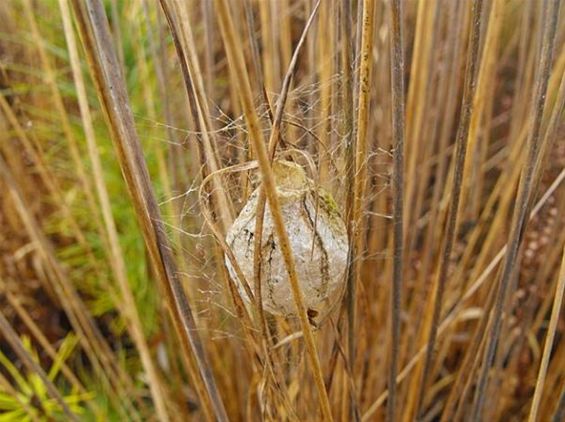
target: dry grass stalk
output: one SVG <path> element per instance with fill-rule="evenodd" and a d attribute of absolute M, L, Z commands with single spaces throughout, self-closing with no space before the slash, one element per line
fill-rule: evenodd
<path fill-rule="evenodd" d="M 169 421 L 162 381 L 152 360 L 144 334 L 135 300 L 127 278 L 125 262 L 114 219 L 112 215 L 110 199 L 105 185 L 100 155 L 96 142 L 90 109 L 87 100 L 87 95 L 80 65 L 74 32 L 72 26 L 70 9 L 67 0 L 59 0 L 59 4 L 67 43 L 74 80 L 76 87 L 83 126 L 88 147 L 88 152 L 92 167 L 97 195 L 101 210 L 107 237 L 110 246 L 110 250 L 108 258 L 112 267 L 115 278 L 119 285 L 124 302 L 122 311 L 133 339 L 139 351 L 141 359 L 149 380 L 149 384 L 159 418 L 164 421 Z"/>
<path fill-rule="evenodd" d="M 548 367 L 560 311 L 565 290 L 565 250 L 564 250 L 562 259 L 561 268 L 555 293 L 547 335 L 546 337 L 542 360 L 540 366 L 536 382 L 536 386 L 530 412 L 528 419 L 529 422 L 535 422 L 538 418 L 538 413 Z"/>
<path fill-rule="evenodd" d="M 124 88 L 121 70 L 118 65 L 109 34 L 105 13 L 100 2 L 95 1 L 89 4 L 88 11 L 79 2 L 73 2 L 80 32 L 84 43 L 88 46 L 85 50 L 98 93 L 111 129 L 116 150 L 136 211 L 153 267 L 166 295 L 167 303 L 178 334 L 186 353 L 193 353 L 202 381 L 197 376 L 192 380 L 196 383 L 203 382 L 210 397 L 217 419 L 228 420 L 205 354 L 204 348 L 197 332 L 191 309 L 181 285 L 162 225 L 160 213 L 151 186 L 147 170 L 130 110 L 127 105 L 127 93 Z"/>
<path fill-rule="evenodd" d="M 544 35 L 542 45 L 541 59 L 536 77 L 536 89 L 533 110 L 532 125 L 529 137 L 529 148 L 528 157 L 521 175 L 512 222 L 512 230 L 509 237 L 509 250 L 506 256 L 498 288 L 492 316 L 492 323 L 488 332 L 483 365 L 481 370 L 472 414 L 475 419 L 481 417 L 485 399 L 489 370 L 493 360 L 501 327 L 503 308 L 507 297 L 512 275 L 523 235 L 532 194 L 532 187 L 535 176 L 535 167 L 541 148 L 541 127 L 545 104 L 545 99 L 549 78 L 559 12 L 559 1 L 551 1 L 544 5 Z"/>
<path fill-rule="evenodd" d="M 134 418 L 138 417 L 126 391 L 133 391 L 132 382 L 118 364 L 109 346 L 103 338 L 92 318 L 87 312 L 87 308 L 72 285 L 65 271 L 55 256 L 54 248 L 40 228 L 38 223 L 30 212 L 30 208 L 26 202 L 9 169 L 2 158 L 0 158 L 0 172 L 8 188 L 9 193 L 13 199 L 19 216 L 30 239 L 37 244 L 38 253 L 41 257 L 49 274 L 49 281 L 74 330 L 78 334 L 82 346 L 90 361 L 99 375 L 105 387 L 109 389 L 111 397 L 115 399 L 119 398 L 124 401 L 118 405 L 118 409 L 126 409 Z M 118 395 L 113 395 L 114 390 Z"/>
<path fill-rule="evenodd" d="M 424 364 L 418 397 L 419 401 L 416 410 L 416 417 L 421 418 L 420 412 L 422 407 L 433 356 L 438 327 L 442 308 L 448 268 L 457 232 L 457 218 L 462 185 L 467 147 L 467 141 L 470 124 L 474 108 L 473 103 L 477 78 L 477 70 L 479 59 L 479 45 L 481 29 L 482 0 L 478 0 L 473 3 L 472 19 L 469 50 L 467 60 L 465 78 L 465 90 L 463 96 L 461 117 L 457 133 L 456 150 L 454 162 L 454 175 L 452 181 L 451 199 L 447 219 L 447 226 L 445 232 L 445 237 L 442 241 L 442 250 L 440 258 L 438 277 L 434 284 L 433 293 L 433 299 L 428 303 L 433 304 L 433 314 L 429 331 L 426 359 Z"/>
<path fill-rule="evenodd" d="M 325 419 L 332 420 L 330 406 L 324 384 L 316 346 L 310 326 L 298 280 L 288 238 L 280 211 L 280 206 L 275 191 L 275 185 L 271 167 L 261 132 L 259 130 L 259 122 L 252 102 L 250 85 L 245 68 L 245 63 L 241 54 L 241 50 L 237 48 L 237 41 L 239 37 L 236 35 L 228 5 L 224 0 L 218 0 L 216 4 L 223 37 L 230 63 L 234 68 L 234 72 L 238 78 L 241 90 L 241 99 L 242 107 L 246 116 L 251 140 L 259 163 L 266 196 L 273 215 L 274 223 L 287 269 L 302 328 L 303 333 L 319 395 L 320 405 Z"/>
<path fill-rule="evenodd" d="M 7 292 L 6 294 L 6 298 L 35 338 L 52 360 L 55 361 L 56 357 L 56 351 L 39 328 L 27 311 L 11 293 Z M 71 385 L 77 389 L 81 393 L 86 393 L 87 391 L 81 382 L 65 362 L 63 362 L 61 366 L 61 373 L 67 378 Z M 101 410 L 92 403 L 88 403 L 95 414 L 101 415 Z"/>
<path fill-rule="evenodd" d="M 355 175 L 350 182 L 351 192 L 349 197 L 352 201 L 349 216 L 350 220 L 348 229 L 350 238 L 349 258 L 347 279 L 348 285 L 348 330 L 349 335 L 348 347 L 350 371 L 353 375 L 356 352 L 352 339 L 356 337 L 356 308 L 357 286 L 360 276 L 361 260 L 354 258 L 363 252 L 364 238 L 362 229 L 364 217 L 362 210 L 364 204 L 367 176 L 367 153 L 369 141 L 367 136 L 369 108 L 371 89 L 371 74 L 372 64 L 371 55 L 373 43 L 374 20 L 375 6 L 374 1 L 370 0 L 362 2 L 363 14 L 362 24 L 361 60 L 359 68 L 359 84 L 357 101 L 357 115 L 354 124 L 355 128 L 354 155 L 352 146 L 348 157 L 346 166 L 350 166 L 350 174 Z M 351 389 L 352 403 L 356 402 Z M 358 411 L 352 406 L 355 415 Z"/>
<path fill-rule="evenodd" d="M 404 223 L 404 153 L 405 131 L 404 75 L 403 16 L 403 9 L 401 1 L 396 0 L 391 3 L 391 31 L 392 35 L 391 48 L 391 66 L 392 92 L 393 112 L 392 133 L 394 145 L 393 156 L 393 173 L 392 177 L 393 193 L 393 275 L 390 304 L 391 314 L 391 328 L 390 363 L 388 379 L 387 420 L 392 421 L 396 420 L 396 384 L 400 339 L 400 330 L 401 296 L 403 275 Z"/>
<path fill-rule="evenodd" d="M 47 375 L 38 363 L 36 363 L 26 350 L 17 334 L 13 329 L 7 319 L 0 313 L 0 330 L 7 341 L 27 368 L 30 371 L 38 375 L 44 384 L 50 396 L 58 402 L 67 417 L 74 422 L 78 422 L 78 418 L 70 410 L 60 393 L 55 386 L 49 379 Z"/>
<path fill-rule="evenodd" d="M 562 384 L 565 353 L 561 324 L 555 324 L 563 282 L 559 275 L 563 251 L 563 110 L 565 106 L 565 62 L 563 12 L 556 18 L 554 60 L 541 53 L 551 27 L 546 8 L 556 3 L 517 0 L 485 2 L 480 18 L 470 2 L 420 0 L 412 2 L 276 0 L 234 2 L 117 0 L 74 2 L 80 38 L 76 43 L 66 0 L 0 2 L 0 142 L 0 237 L 0 310 L 25 346 L 41 366 L 62 364 L 52 383 L 65 401 L 82 418 L 124 419 L 273 420 L 462 420 L 469 417 L 475 396 L 476 419 L 554 420 L 565 412 Z M 336 200 L 332 209 L 344 212 L 351 244 L 344 299 L 322 323 L 303 309 L 299 318 L 270 314 L 262 299 L 277 279 L 269 270 L 269 250 L 263 225 L 271 232 L 272 174 L 280 158 L 303 166 L 315 187 L 324 186 Z M 68 419 L 63 408 L 39 383 L 40 406 L 21 393 L 23 376 L 44 383 L 7 342 L 3 355 L 20 366 L 0 368 L 0 413 L 7 406 L 35 421 L 51 412 Z M 289 268 L 294 286 L 284 305 L 302 301 L 297 286 L 317 275 L 302 273 L 307 254 L 295 252 L 296 226 L 284 211 L 276 233 L 275 267 Z M 257 188 L 262 191 L 246 237 L 245 278 L 225 237 L 235 217 Z M 316 203 L 315 233 L 323 229 L 329 203 Z M 277 239 L 286 236 L 294 248 L 283 263 Z M 85 51 L 94 80 L 83 78 L 80 47 Z M 467 57 L 474 54 L 475 90 L 470 93 Z M 176 305 L 188 305 L 193 316 L 183 321 Z M 498 284 L 507 266 L 513 266 L 515 273 Z M 481 369 L 494 343 L 498 353 Z M 548 84 L 542 103 L 538 83 Z M 509 216 L 520 210 L 521 226 Z M 498 400 L 482 400 L 496 389 Z M 532 138 L 539 146 L 532 160 Z"/>

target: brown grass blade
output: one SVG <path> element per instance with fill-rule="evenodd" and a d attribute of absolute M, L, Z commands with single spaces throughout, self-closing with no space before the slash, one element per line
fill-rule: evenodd
<path fill-rule="evenodd" d="M 284 223 L 280 210 L 280 206 L 276 191 L 274 179 L 267 150 L 263 137 L 260 131 L 258 118 L 253 106 L 250 84 L 241 50 L 237 47 L 239 43 L 239 37 L 235 30 L 227 2 L 223 0 L 216 0 L 217 12 L 229 61 L 240 83 L 241 95 L 240 100 L 246 117 L 251 140 L 258 160 L 268 204 L 272 211 L 274 224 L 288 272 L 294 298 L 299 315 L 306 346 L 318 392 L 321 409 L 326 420 L 332 420 L 330 405 L 323 381 L 323 377 L 316 346 L 310 326 L 298 280 L 294 263 L 294 258 L 290 249 L 288 235 L 285 230 Z"/>
<path fill-rule="evenodd" d="M 539 158 L 539 154 L 542 149 L 541 127 L 545 105 L 545 99 L 549 79 L 559 12 L 559 0 L 551 0 L 544 3 L 544 16 L 543 39 L 541 57 L 536 77 L 535 97 L 532 106 L 532 126 L 528 141 L 529 147 L 528 156 L 521 174 L 512 221 L 508 252 L 505 259 L 492 314 L 492 323 L 486 335 L 487 340 L 482 369 L 479 376 L 472 413 L 472 419 L 477 420 L 481 418 L 486 396 L 489 370 L 494 359 L 502 322 L 502 315 L 512 277 L 527 221 L 527 216 L 531 201 L 533 184 L 535 177 L 536 163 Z"/>
<path fill-rule="evenodd" d="M 565 249 L 564 249 L 557 287 L 554 295 L 554 299 L 547 333 L 545 343 L 542 360 L 540 366 L 536 382 L 536 386 L 528 420 L 530 422 L 535 422 L 538 418 L 538 412 L 542 395 L 546 376 L 557 326 L 565 289 Z"/>
<path fill-rule="evenodd" d="M 22 193 L 4 160 L 0 155 L 0 174 L 7 185 L 8 191 L 14 202 L 18 214 L 31 241 L 37 245 L 37 251 L 49 275 L 48 279 L 52 287 L 74 330 L 77 334 L 84 350 L 102 383 L 108 390 L 111 399 L 116 402 L 117 408 L 121 410 L 126 409 L 133 419 L 139 420 L 138 411 L 134 408 L 131 400 L 136 400 L 136 405 L 142 409 L 144 405 L 132 394 L 133 388 L 133 383 L 118 363 L 108 344 L 101 334 L 92 317 L 87 311 L 87 307 L 78 294 L 68 277 L 64 269 L 55 256 L 54 247 L 41 230 L 39 224 L 31 213 L 29 204 L 24 200 Z"/>
<path fill-rule="evenodd" d="M 391 422 L 396 420 L 396 383 L 399 354 L 400 335 L 401 325 L 400 319 L 403 272 L 404 224 L 404 151 L 405 129 L 404 72 L 403 20 L 403 5 L 401 0 L 394 0 L 391 4 L 391 58 L 392 102 L 393 110 L 392 117 L 393 155 L 393 172 L 392 177 L 393 199 L 393 276 L 390 302 L 391 322 L 391 335 L 389 357 L 388 388 L 389 392 L 387 404 L 387 420 Z"/>
<path fill-rule="evenodd" d="M 68 0 L 59 0 L 59 3 L 71 66 L 76 87 L 80 111 L 88 147 L 88 152 L 92 167 L 96 191 L 100 205 L 106 233 L 110 247 L 109 259 L 117 282 L 120 288 L 124 303 L 121 310 L 129 330 L 140 354 L 141 360 L 149 380 L 149 385 L 159 418 L 163 421 L 169 421 L 162 382 L 151 356 L 144 333 L 136 303 L 127 277 L 125 262 L 114 219 L 112 215 L 110 199 L 104 179 L 100 155 L 96 141 L 92 119 L 88 103 L 86 90 L 81 70 Z"/>
<path fill-rule="evenodd" d="M 135 208 L 140 227 L 142 231 L 153 269 L 166 295 L 166 300 L 180 340 L 186 354 L 193 353 L 201 377 L 192 377 L 196 384 L 203 382 L 212 402 L 216 418 L 227 421 L 227 416 L 205 353 L 192 312 L 181 284 L 163 226 L 159 210 L 151 184 L 129 105 L 122 74 L 112 44 L 105 12 L 100 1 L 94 0 L 85 5 L 77 1 L 73 1 L 78 27 L 81 35 L 92 76 L 96 84 L 98 95 L 107 117 L 119 163 Z"/>
<path fill-rule="evenodd" d="M 440 257 L 439 272 L 433 290 L 433 314 L 429 331 L 427 350 L 418 397 L 418 404 L 416 410 L 416 417 L 420 419 L 426 389 L 430 373 L 443 300 L 450 260 L 457 233 L 457 222 L 462 185 L 469 130 L 474 106 L 473 102 L 477 79 L 477 68 L 479 64 L 479 47 L 481 31 L 482 0 L 476 0 L 473 4 L 470 43 L 468 52 L 465 76 L 465 87 L 461 109 L 461 117 L 457 132 L 456 151 L 454 160 L 454 174 L 452 182 L 446 230 Z"/>

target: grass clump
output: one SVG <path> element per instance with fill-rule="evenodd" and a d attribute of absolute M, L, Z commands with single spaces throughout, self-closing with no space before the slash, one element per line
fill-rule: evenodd
<path fill-rule="evenodd" d="M 133 0 L 11 0 L 0 7 L 0 117 L 0 407 L 3 420 L 441 420 L 558 420 L 565 411 L 563 325 L 560 320 L 563 293 L 564 205 L 565 13 L 559 1 L 493 0 L 414 2 L 271 0 L 226 1 Z M 303 294 L 304 261 L 320 258 L 325 218 L 341 216 L 347 231 L 348 255 L 337 304 L 320 321 Z M 297 235 L 277 191 L 282 159 L 308 176 L 308 220 L 314 227 L 306 253 L 297 254 L 291 246 Z M 292 313 L 270 313 L 262 295 L 271 285 L 264 245 L 276 242 Z M 255 205 L 243 271 L 241 253 L 225 237 L 250 199 Z"/>

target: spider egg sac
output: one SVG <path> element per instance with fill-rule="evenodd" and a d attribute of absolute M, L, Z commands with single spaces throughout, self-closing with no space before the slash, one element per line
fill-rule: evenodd
<path fill-rule="evenodd" d="M 284 222 L 294 257 L 298 277 L 310 321 L 316 324 L 321 321 L 338 301 L 343 290 L 348 251 L 348 241 L 346 228 L 333 199 L 329 193 L 317 187 L 298 164 L 287 161 L 274 161 L 273 167 L 278 197 Z M 297 312 L 288 275 L 273 221 L 271 210 L 267 202 L 265 210 L 261 249 L 261 291 L 263 308 L 272 314 L 286 316 L 296 316 Z M 252 292 L 254 292 L 254 270 L 253 266 L 255 237 L 256 212 L 258 204 L 259 188 L 253 193 L 228 231 L 226 240 Z M 230 261 L 226 256 L 226 265 L 242 296 L 246 301 L 250 300 L 243 285 L 245 281 L 239 280 Z"/>

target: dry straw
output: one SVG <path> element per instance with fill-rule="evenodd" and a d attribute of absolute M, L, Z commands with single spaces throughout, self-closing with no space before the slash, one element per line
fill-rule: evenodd
<path fill-rule="evenodd" d="M 376 421 L 559 420 L 565 412 L 563 327 L 559 323 L 564 285 L 563 113 L 565 106 L 565 28 L 559 0 L 424 1 L 198 0 L 48 0 L 0 2 L 0 190 L 0 333 L 6 340 L 0 361 L 0 413 L 14 419 L 179 420 L 305 420 Z"/>

